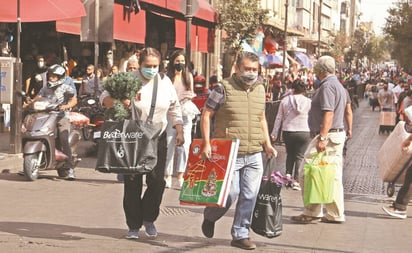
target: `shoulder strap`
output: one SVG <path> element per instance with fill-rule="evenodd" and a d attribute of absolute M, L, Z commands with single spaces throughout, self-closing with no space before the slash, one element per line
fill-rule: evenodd
<path fill-rule="evenodd" d="M 149 114 L 147 120 L 147 122 L 151 124 L 153 122 L 153 118 L 156 102 L 157 97 L 158 83 L 159 75 L 156 75 L 155 79 L 154 80 L 153 90 L 152 97 L 151 105 Z"/>

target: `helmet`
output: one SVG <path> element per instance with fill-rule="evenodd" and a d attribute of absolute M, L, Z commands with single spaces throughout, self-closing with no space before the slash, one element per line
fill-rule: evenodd
<path fill-rule="evenodd" d="M 66 69 L 60 65 L 56 64 L 55 64 L 51 66 L 50 66 L 47 72 L 47 79 L 49 79 L 49 76 L 52 75 L 56 75 L 58 78 L 58 80 L 54 82 L 48 81 L 47 84 L 48 88 L 52 88 L 58 86 L 62 84 L 66 81 Z"/>

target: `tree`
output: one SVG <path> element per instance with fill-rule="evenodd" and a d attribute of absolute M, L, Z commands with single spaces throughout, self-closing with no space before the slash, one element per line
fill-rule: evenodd
<path fill-rule="evenodd" d="M 268 11 L 260 8 L 260 1 L 256 0 L 233 0 L 229 1 L 222 1 L 218 7 L 219 17 L 217 27 L 225 31 L 226 35 L 224 42 L 226 52 L 232 56 L 232 64 L 229 66 L 232 66 L 237 56 L 242 49 L 241 44 L 244 39 L 248 41 L 254 39 L 259 28 L 262 28 L 267 18 Z M 227 72 L 224 68 L 224 76 L 228 76 Z"/>
<path fill-rule="evenodd" d="M 412 71 L 412 57 L 410 57 L 412 54 L 412 45 L 410 42 L 412 39 L 412 7 L 407 3 L 402 3 L 398 2 L 394 7 L 388 10 L 389 15 L 386 19 L 386 23 L 383 30 L 393 41 L 394 45 L 392 53 L 392 57 L 397 60 L 404 69 L 408 71 Z"/>

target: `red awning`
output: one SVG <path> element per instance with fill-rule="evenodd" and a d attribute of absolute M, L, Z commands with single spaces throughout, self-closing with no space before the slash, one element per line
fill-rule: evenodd
<path fill-rule="evenodd" d="M 212 6 L 205 0 L 192 0 L 192 4 L 194 7 L 195 3 L 193 2 L 197 1 L 198 9 L 194 14 L 193 13 L 194 18 L 205 20 L 214 23 L 215 21 L 215 15 L 216 13 Z M 166 0 L 143 0 L 140 2 L 143 2 L 167 9 L 177 12 L 185 14 L 185 13 L 186 12 L 182 11 L 182 6 L 185 6 L 186 0 L 172 0 L 174 1 Z"/>
<path fill-rule="evenodd" d="M 20 17 L 22 22 L 38 22 L 51 21 L 72 18 L 84 16 L 86 15 L 85 9 L 81 0 L 20 0 Z M 17 0 L 0 0 L 0 22 L 17 22 Z"/>
<path fill-rule="evenodd" d="M 143 9 L 136 15 L 132 13 L 130 17 L 130 22 L 127 21 L 129 19 L 123 20 L 123 6 L 118 4 L 114 4 L 113 31 L 113 35 L 114 39 L 124 41 L 143 44 L 145 43 L 146 25 L 146 13 Z M 81 32 L 81 18 L 76 18 L 74 19 L 60 20 L 56 21 L 56 30 L 60 32 L 79 35 Z"/>
<path fill-rule="evenodd" d="M 209 32 L 207 27 L 192 25 L 191 30 L 191 50 L 207 53 L 208 51 L 208 36 Z M 183 21 L 179 20 L 175 20 L 175 37 L 176 35 L 175 46 L 177 48 L 182 48 L 182 49 L 186 48 L 186 23 Z"/>

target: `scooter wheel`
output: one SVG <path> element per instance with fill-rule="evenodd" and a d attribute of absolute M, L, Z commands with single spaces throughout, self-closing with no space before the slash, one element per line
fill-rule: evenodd
<path fill-rule="evenodd" d="M 387 187 L 387 193 L 388 197 L 392 197 L 394 195 L 395 191 L 395 185 L 393 183 L 389 183 Z"/>
<path fill-rule="evenodd" d="M 62 169 L 57 169 L 58 176 L 64 178 L 66 178 L 69 174 L 69 170 L 65 169 L 60 168 Z"/>
<path fill-rule="evenodd" d="M 39 152 L 32 154 L 28 154 L 24 156 L 23 166 L 24 172 L 24 174 L 28 180 L 33 181 L 37 180 L 37 179 L 39 175 L 39 170 L 38 163 L 39 165 L 41 161 L 39 161 L 40 152 Z"/>

